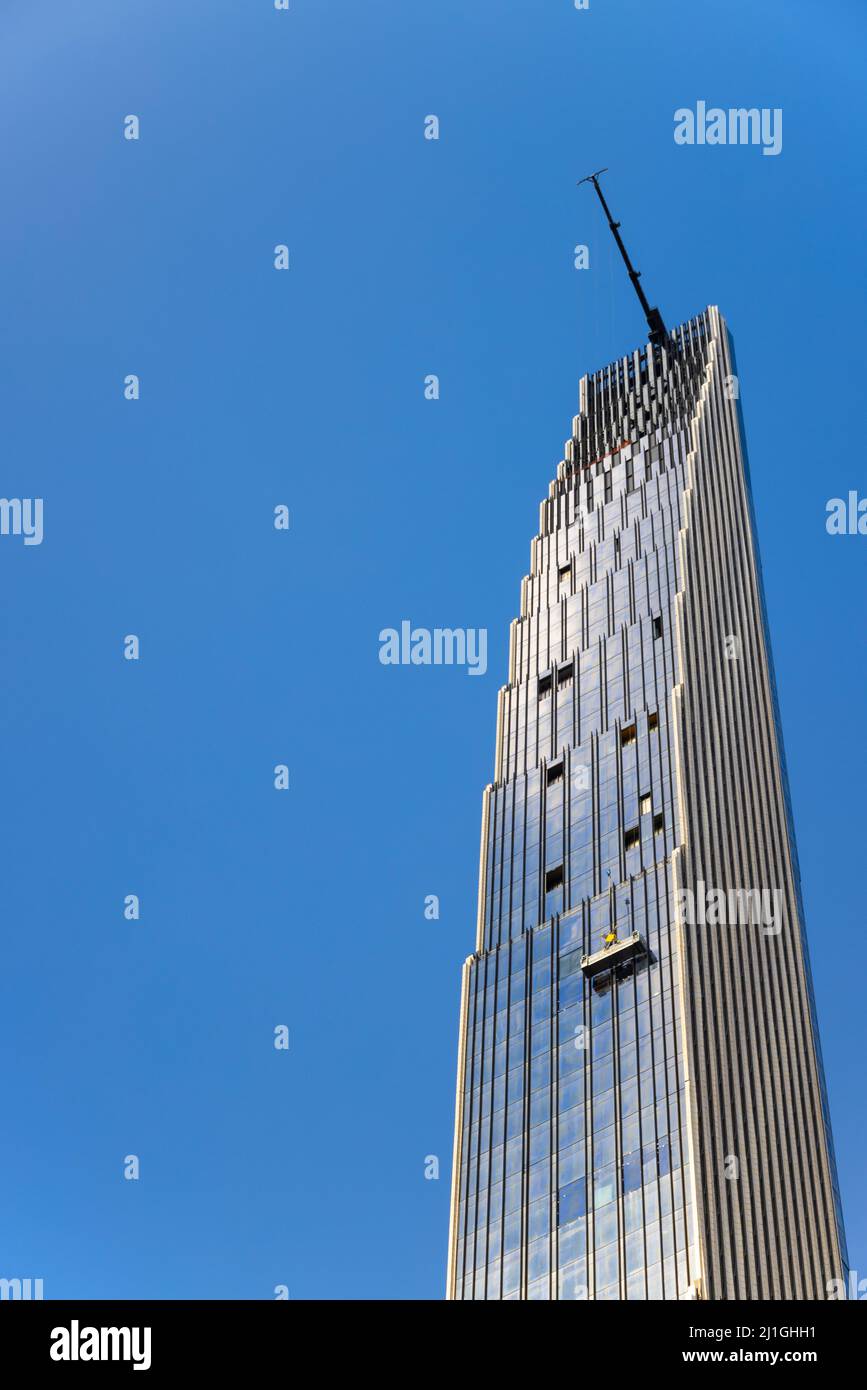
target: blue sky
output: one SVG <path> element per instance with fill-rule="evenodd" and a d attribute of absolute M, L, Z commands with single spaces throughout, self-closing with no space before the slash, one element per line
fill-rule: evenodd
<path fill-rule="evenodd" d="M 46 1297 L 269 1298 L 280 1283 L 295 1297 L 441 1297 L 444 1283 L 460 964 L 473 948 L 481 793 L 493 767 L 496 697 L 539 508 L 577 408 L 577 379 L 639 342 L 644 324 L 583 175 L 607 164 L 606 189 L 651 298 L 673 324 L 717 302 L 735 335 L 829 1089 L 852 1262 L 866 1274 L 864 990 L 867 956 L 856 868 L 863 858 L 865 538 L 826 535 L 826 500 L 867 489 L 858 408 L 863 391 L 863 8 L 857 4 L 594 1 L 581 13 L 568 0 L 294 1 L 284 14 L 268 0 L 150 0 L 149 5 L 0 3 L 4 496 L 44 498 L 43 545 L 0 539 L 3 753 L 0 1006 L 6 1039 L 1 1094 L 2 1275 L 44 1278 Z M 377 633 L 406 617 L 418 625 L 488 628 L 488 672 L 381 666 Z M 783 152 L 674 145 L 673 110 L 698 102 L 783 108 Z M 125 634 L 141 636 L 141 661 L 121 659 Z M 141 921 L 123 920 L 127 893 L 141 895 Z M 141 400 L 123 400 L 123 378 L 140 374 Z M 275 244 L 290 246 L 291 270 L 273 270 Z M 591 270 L 573 269 L 575 244 L 590 245 Z M 140 1156 L 140 1181 L 123 1180 L 124 1155 Z M 291 530 L 272 529 L 276 504 L 291 507 Z M 290 790 L 273 790 L 274 764 L 289 765 Z M 425 894 L 441 897 L 440 921 L 424 920 Z M 140 115 L 140 141 L 122 139 L 127 114 Z M 441 119 L 439 142 L 422 138 L 426 114 Z M 440 400 L 423 399 L 426 374 L 440 376 Z M 427 1154 L 440 1156 L 441 1180 L 424 1180 Z M 272 1047 L 276 1024 L 290 1028 L 289 1052 Z"/>

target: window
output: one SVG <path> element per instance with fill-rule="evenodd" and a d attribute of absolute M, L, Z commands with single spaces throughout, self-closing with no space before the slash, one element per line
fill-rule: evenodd
<path fill-rule="evenodd" d="M 639 845 L 640 841 L 640 828 L 636 826 L 626 830 L 624 833 L 624 847 L 627 852 Z"/>
<path fill-rule="evenodd" d="M 583 954 L 583 948 L 580 947 L 567 952 L 560 956 L 559 961 L 559 977 L 561 982 L 565 979 L 572 975 L 580 974 Z"/>
<path fill-rule="evenodd" d="M 631 458 L 626 464 L 626 492 L 631 493 L 634 489 L 634 465 Z"/>
<path fill-rule="evenodd" d="M 639 814 L 642 815 L 650 813 L 652 808 L 652 802 L 650 793 L 641 794 L 639 801 Z"/>
<path fill-rule="evenodd" d="M 649 732 L 658 731 L 658 712 L 651 712 L 648 716 L 648 728 Z"/>
<path fill-rule="evenodd" d="M 660 835 L 664 833 L 664 817 L 662 813 L 658 813 L 654 816 L 653 823 L 653 829 L 654 835 Z"/>
<path fill-rule="evenodd" d="M 637 736 L 636 724 L 631 724 L 621 728 L 621 746 L 626 747 L 636 742 Z"/>
<path fill-rule="evenodd" d="M 642 1178 L 642 1157 L 640 1151 L 635 1151 L 624 1156 L 622 1172 L 623 1178 L 623 1192 L 627 1193 L 638 1190 L 641 1186 Z"/>
<path fill-rule="evenodd" d="M 546 772 L 546 783 L 549 787 L 563 781 L 564 769 L 563 760 L 561 759 L 549 765 Z"/>
<path fill-rule="evenodd" d="M 558 1190 L 558 1226 L 564 1226 L 586 1215 L 585 1180 L 583 1177 Z"/>
<path fill-rule="evenodd" d="M 643 1153 L 643 1163 L 645 1178 L 651 1181 L 658 1175 L 665 1176 L 671 1171 L 671 1164 L 670 1143 L 668 1137 L 664 1136 L 659 1139 L 658 1143 L 645 1146 Z"/>
<path fill-rule="evenodd" d="M 550 673 L 538 678 L 538 697 L 540 701 L 551 694 L 553 681 L 552 674 Z"/>
<path fill-rule="evenodd" d="M 557 674 L 558 684 L 558 688 L 562 688 L 570 684 L 573 678 L 574 670 L 574 662 L 569 662 L 560 667 Z"/>
<path fill-rule="evenodd" d="M 619 532 L 614 538 L 614 556 L 615 564 L 619 565 L 621 558 L 621 538 Z"/>
<path fill-rule="evenodd" d="M 657 615 L 653 617 L 653 634 L 654 640 L 661 638 L 663 633 L 662 615 Z"/>
<path fill-rule="evenodd" d="M 546 894 L 563 886 L 564 876 L 563 865 L 562 863 L 545 872 L 545 890 Z"/>
<path fill-rule="evenodd" d="M 616 1195 L 615 1186 L 615 1172 L 613 1167 L 608 1167 L 600 1173 L 596 1174 L 594 1180 L 594 1203 L 597 1211 L 614 1200 Z"/>
<path fill-rule="evenodd" d="M 571 580 L 572 568 L 571 561 L 559 567 L 558 576 L 560 585 L 569 584 Z"/>

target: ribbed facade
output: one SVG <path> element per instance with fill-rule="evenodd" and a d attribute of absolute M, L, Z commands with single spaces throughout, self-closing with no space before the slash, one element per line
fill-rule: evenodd
<path fill-rule="evenodd" d="M 639 350 L 581 382 L 581 409 L 541 515 L 511 637 L 509 684 L 499 693 L 495 780 L 484 795 L 477 946 L 463 970 L 448 1291 L 451 1298 L 825 1298 L 827 1281 L 845 1273 L 845 1255 L 751 511 L 731 345 L 722 318 L 713 307 L 670 334 L 668 348 Z"/>

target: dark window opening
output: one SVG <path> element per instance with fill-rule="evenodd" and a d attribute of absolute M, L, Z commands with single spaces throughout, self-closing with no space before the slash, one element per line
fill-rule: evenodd
<path fill-rule="evenodd" d="M 657 615 L 653 617 L 653 632 L 654 640 L 661 638 L 663 633 L 662 615 Z"/>
<path fill-rule="evenodd" d="M 558 668 L 557 678 L 558 680 L 558 687 L 562 688 L 572 682 L 574 671 L 574 664 L 570 662 Z"/>
<path fill-rule="evenodd" d="M 572 568 L 571 562 L 559 567 L 558 575 L 560 584 L 568 583 L 571 580 Z"/>
<path fill-rule="evenodd" d="M 549 765 L 546 774 L 546 783 L 549 787 L 563 780 L 564 772 L 564 767 L 563 760 L 561 759 L 556 762 Z"/>
<path fill-rule="evenodd" d="M 562 863 L 545 872 L 545 890 L 546 894 L 563 886 L 564 876 L 563 864 Z"/>
<path fill-rule="evenodd" d="M 662 813 L 658 813 L 654 816 L 653 823 L 653 831 L 656 836 L 664 833 L 664 817 Z"/>
<path fill-rule="evenodd" d="M 550 673 L 539 678 L 538 683 L 538 698 L 541 700 L 551 694 L 553 682 L 552 674 Z"/>
<path fill-rule="evenodd" d="M 640 841 L 640 828 L 636 826 L 628 829 L 624 832 L 624 847 L 627 852 L 639 845 Z"/>
<path fill-rule="evenodd" d="M 636 742 L 637 736 L 636 724 L 631 724 L 621 728 L 621 746 L 626 747 Z"/>
<path fill-rule="evenodd" d="M 643 815 L 651 812 L 652 808 L 652 801 L 650 793 L 645 793 L 640 796 L 639 801 L 639 814 Z"/>
<path fill-rule="evenodd" d="M 648 730 L 652 732 L 658 730 L 658 712 L 653 712 L 648 715 Z"/>

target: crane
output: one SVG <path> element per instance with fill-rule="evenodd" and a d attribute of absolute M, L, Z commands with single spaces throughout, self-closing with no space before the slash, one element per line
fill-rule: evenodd
<path fill-rule="evenodd" d="M 607 172 L 607 168 L 603 168 L 579 181 L 577 187 L 590 181 L 595 189 L 605 214 L 609 226 L 627 269 L 631 281 L 641 304 L 649 328 L 649 340 L 653 346 L 661 348 L 668 345 L 669 336 L 659 309 L 650 305 L 639 281 L 642 273 L 634 269 L 619 232 L 620 222 L 614 222 L 598 181 L 600 175 Z"/>

